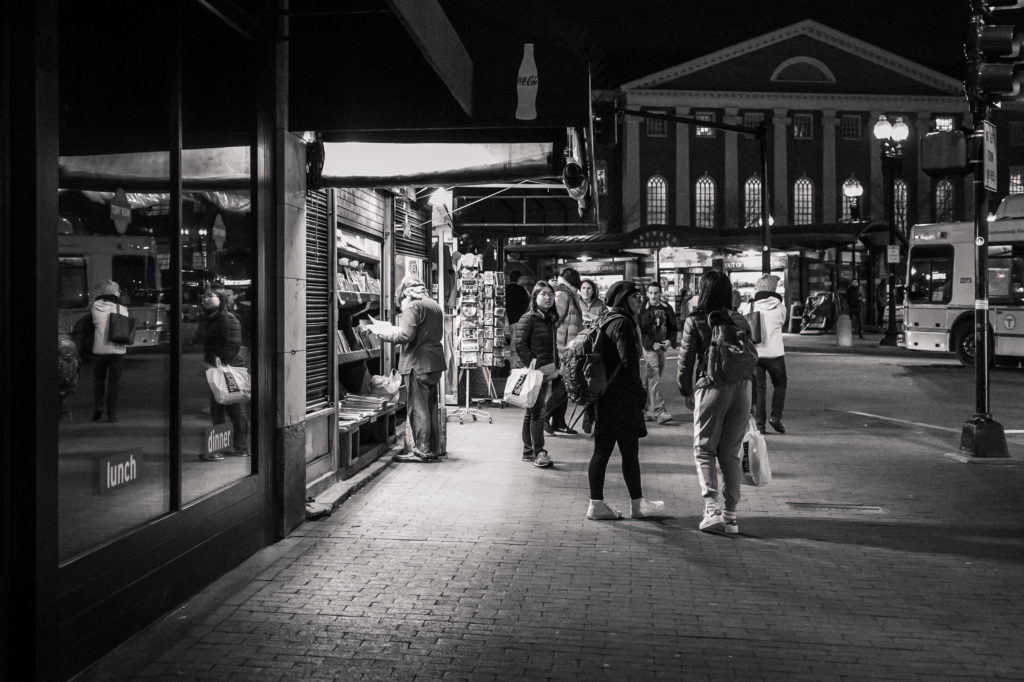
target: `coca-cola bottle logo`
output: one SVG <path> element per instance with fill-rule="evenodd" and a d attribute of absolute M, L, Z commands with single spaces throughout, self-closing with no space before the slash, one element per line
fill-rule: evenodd
<path fill-rule="evenodd" d="M 530 86 L 534 86 L 538 85 L 538 77 L 535 73 L 527 76 L 519 76 L 517 79 L 517 83 L 520 85 Z"/>

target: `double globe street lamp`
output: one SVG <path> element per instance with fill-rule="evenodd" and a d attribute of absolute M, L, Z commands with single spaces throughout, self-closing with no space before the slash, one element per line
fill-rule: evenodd
<path fill-rule="evenodd" d="M 903 142 L 909 137 L 910 129 L 900 116 L 891 124 L 883 113 L 874 126 L 873 131 L 874 136 L 880 143 L 883 174 L 885 213 L 888 224 L 888 248 L 887 253 L 888 275 L 887 295 L 888 311 L 888 324 L 880 345 L 887 346 L 897 346 L 898 334 L 896 327 L 896 267 L 900 259 L 899 248 L 896 243 L 895 196 L 895 179 L 901 175 L 903 155 Z"/>

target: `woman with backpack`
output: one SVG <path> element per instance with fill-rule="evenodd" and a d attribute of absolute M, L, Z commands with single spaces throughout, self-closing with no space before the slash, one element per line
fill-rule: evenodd
<path fill-rule="evenodd" d="M 741 444 L 750 419 L 751 397 L 751 378 L 757 359 L 750 336 L 751 330 L 743 315 L 732 309 L 732 286 L 727 274 L 713 269 L 701 276 L 697 305 L 684 322 L 679 356 L 677 379 L 680 391 L 694 416 L 693 447 L 704 506 L 703 517 L 699 524 L 699 530 L 738 533 L 737 512 L 742 477 Z M 726 373 L 717 361 L 715 341 L 729 335 L 735 344 L 733 356 L 740 361 L 739 370 Z M 724 485 L 720 488 L 715 463 L 720 467 Z M 722 497 L 725 505 L 724 514 L 719 502 Z"/>
<path fill-rule="evenodd" d="M 114 313 L 128 316 L 128 309 L 120 304 L 120 289 L 117 282 L 109 280 L 98 285 L 97 295 L 90 308 L 90 313 L 93 337 L 90 350 L 93 355 L 94 407 L 92 422 L 100 421 L 106 409 L 107 423 L 118 423 L 119 386 L 122 372 L 122 360 L 126 353 L 126 344 L 108 341 L 108 330 L 110 315 Z"/>
<path fill-rule="evenodd" d="M 528 367 L 535 360 L 535 367 L 544 374 L 544 384 L 538 398 L 532 407 L 526 408 L 522 427 L 523 461 L 532 462 L 536 467 L 543 468 L 552 467 L 553 463 L 544 447 L 545 418 L 544 413 L 544 397 L 550 389 L 550 384 L 557 379 L 558 356 L 556 348 L 555 333 L 558 321 L 558 316 L 554 306 L 555 292 L 550 283 L 540 279 L 533 288 L 530 305 L 517 324 L 515 349 L 523 365 Z"/>
<path fill-rule="evenodd" d="M 641 375 L 642 349 L 636 319 L 644 299 L 643 295 L 633 282 L 624 280 L 612 284 L 606 294 L 607 309 L 596 322 L 602 331 L 594 345 L 595 353 L 599 350 L 608 384 L 604 392 L 586 409 L 593 422 L 593 452 L 588 468 L 590 500 L 586 516 L 592 520 L 609 520 L 622 518 L 622 513 L 608 505 L 602 497 L 607 465 L 617 443 L 622 461 L 622 472 L 631 500 L 631 518 L 641 518 L 659 514 L 664 510 L 664 501 L 648 501 L 643 497 L 639 459 L 639 439 L 648 435 L 643 414 L 646 394 Z"/>

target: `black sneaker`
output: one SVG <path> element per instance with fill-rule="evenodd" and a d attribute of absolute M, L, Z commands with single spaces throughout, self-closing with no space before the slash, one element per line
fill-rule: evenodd
<path fill-rule="evenodd" d="M 786 431 L 780 419 L 769 419 L 768 422 L 776 432 L 784 434 Z"/>
<path fill-rule="evenodd" d="M 578 431 L 567 426 L 555 427 L 554 432 L 559 433 L 565 435 L 577 435 Z"/>

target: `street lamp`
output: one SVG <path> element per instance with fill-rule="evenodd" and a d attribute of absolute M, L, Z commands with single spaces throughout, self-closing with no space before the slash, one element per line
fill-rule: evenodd
<path fill-rule="evenodd" d="M 844 181 L 842 188 L 843 195 L 846 197 L 849 208 L 849 220 L 853 222 L 859 222 L 861 218 L 860 207 L 860 198 L 863 194 L 864 190 L 862 185 L 855 176 L 851 175 L 848 179 Z"/>
<path fill-rule="evenodd" d="M 910 129 L 901 117 L 897 117 L 895 123 L 890 123 L 884 114 L 881 114 L 873 129 L 874 137 L 880 142 L 883 171 L 885 213 L 888 224 L 888 246 L 887 254 L 888 272 L 888 322 L 886 331 L 879 345 L 896 346 L 898 336 L 895 319 L 896 303 L 896 266 L 899 261 L 899 252 L 896 246 L 895 207 L 895 196 L 894 179 L 901 174 L 903 154 L 903 143 L 909 136 Z"/>

